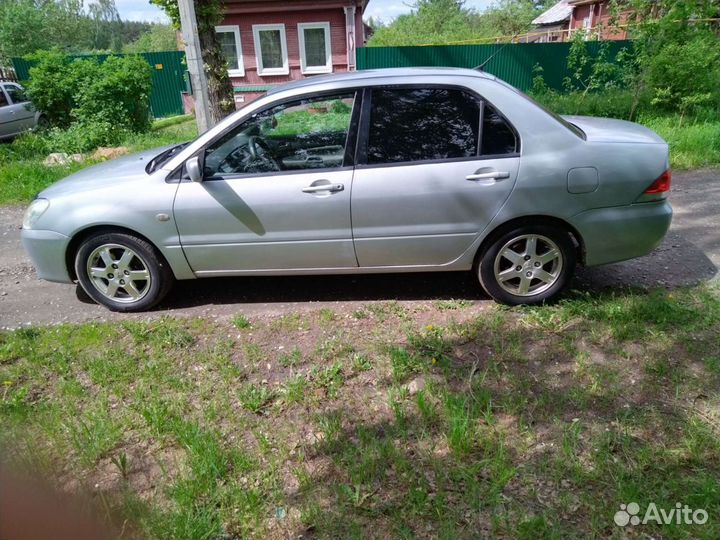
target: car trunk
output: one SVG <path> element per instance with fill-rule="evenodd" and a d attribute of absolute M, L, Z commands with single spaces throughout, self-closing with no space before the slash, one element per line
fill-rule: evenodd
<path fill-rule="evenodd" d="M 622 120 L 583 116 L 569 116 L 563 115 L 564 119 L 577 127 L 585 133 L 586 139 L 591 142 L 626 143 L 635 143 L 666 144 L 664 140 L 653 131 L 639 124 Z"/>

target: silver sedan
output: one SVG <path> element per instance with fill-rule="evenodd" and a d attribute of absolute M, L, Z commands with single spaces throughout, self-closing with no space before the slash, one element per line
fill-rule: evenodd
<path fill-rule="evenodd" d="M 190 143 L 130 156 L 85 169 L 44 190 L 28 208 L 23 225 L 22 240 L 42 279 L 67 283 L 77 281 L 93 299 L 116 311 L 148 310 L 167 294 L 174 281 L 219 276 L 371 273 L 433 271 L 473 271 L 489 296 L 508 304 L 536 304 L 555 298 L 567 284 L 577 264 L 599 265 L 645 255 L 660 243 L 670 224 L 672 211 L 667 201 L 670 179 L 667 144 L 651 130 L 630 122 L 589 117 L 560 117 L 547 111 L 515 89 L 486 73 L 457 69 L 389 69 L 317 77 L 278 87 Z"/>
<path fill-rule="evenodd" d="M 36 128 L 47 128 L 48 122 L 45 116 L 35 108 L 25 94 L 23 87 L 16 83 L 12 82 L 4 82 L 0 79 L 0 140 L 6 139 L 10 139 L 26 131 Z"/>

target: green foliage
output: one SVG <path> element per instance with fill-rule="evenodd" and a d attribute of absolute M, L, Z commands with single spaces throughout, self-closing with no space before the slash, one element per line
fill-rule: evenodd
<path fill-rule="evenodd" d="M 720 108 L 720 41 L 711 33 L 697 33 L 687 39 L 667 42 L 650 56 L 643 56 L 644 62 L 643 82 L 651 94 L 653 105 L 666 110 L 676 110 L 684 114 L 708 107 L 716 109 Z"/>
<path fill-rule="evenodd" d="M 153 52 L 172 51 L 178 49 L 176 29 L 169 25 L 154 24 L 148 31 L 143 33 L 133 42 L 125 45 L 123 48 L 123 53 L 134 53 Z"/>
<path fill-rule="evenodd" d="M 145 60 L 138 56 L 110 57 L 102 63 L 87 59 L 73 59 L 56 50 L 38 52 L 27 58 L 35 64 L 30 69 L 30 79 L 27 84 L 28 95 L 36 106 L 45 113 L 50 123 L 59 128 L 66 128 L 73 122 L 78 122 L 87 128 L 92 124 L 99 124 L 88 137 L 96 140 L 101 132 L 108 133 L 107 125 L 116 130 L 145 131 L 150 127 L 149 104 L 151 85 L 151 68 Z"/>
<path fill-rule="evenodd" d="M 531 21 L 544 9 L 541 2 L 537 3 L 532 0 L 501 0 L 481 13 L 466 7 L 463 0 L 416 0 L 412 7 L 411 13 L 402 15 L 386 26 L 373 21 L 375 32 L 369 42 L 368 46 L 398 46 L 440 44 L 487 39 L 502 36 L 511 36 L 528 31 L 531 26 Z"/>
<path fill-rule="evenodd" d="M 9 57 L 26 55 L 41 50 L 45 50 L 56 47 L 64 51 L 77 53 L 96 51 L 120 52 L 124 44 L 137 40 L 140 35 L 154 27 L 150 23 L 120 20 L 114 0 L 94 0 L 87 2 L 76 0 L 2 0 L 0 4 L 0 54 Z"/>
<path fill-rule="evenodd" d="M 635 0 L 632 4 L 633 14 L 630 19 L 634 40 L 632 50 L 621 50 L 614 59 L 609 57 L 609 42 L 602 42 L 596 55 L 590 55 L 585 33 L 579 30 L 573 36 L 567 63 L 570 74 L 564 81 L 565 96 L 549 90 L 543 79 L 541 66 L 535 66 L 531 93 L 557 111 L 574 114 L 586 114 L 633 119 L 639 114 L 658 116 L 679 112 L 681 120 L 686 116 L 716 119 L 720 113 L 720 41 L 714 23 L 705 21 L 717 16 L 717 10 L 707 2 L 688 0 Z"/>
<path fill-rule="evenodd" d="M 150 3 L 159 7 L 163 10 L 170 19 L 175 29 L 180 29 L 180 18 L 179 9 L 178 5 L 177 0 L 149 0 Z"/>
<path fill-rule="evenodd" d="M 29 202 L 37 193 L 51 184 L 95 162 L 89 161 L 75 162 L 62 166 L 45 166 L 42 162 L 49 152 L 65 152 L 72 153 L 79 147 L 76 139 L 83 136 L 83 127 L 73 127 L 80 132 L 73 136 L 69 135 L 65 137 L 62 130 L 51 130 L 45 134 L 37 133 L 27 133 L 14 140 L 12 144 L 0 145 L 0 204 Z M 133 134 L 120 130 L 113 130 L 109 135 L 123 137 L 118 143 L 129 147 L 131 151 L 138 151 L 187 141 L 197 137 L 197 128 L 193 119 L 178 125 L 171 125 L 140 134 Z"/>
<path fill-rule="evenodd" d="M 688 169 L 717 166 L 720 162 L 720 120 L 689 119 L 676 116 L 657 117 L 645 116 L 641 115 L 638 121 L 657 132 L 670 145 L 670 156 L 671 166 L 675 169 Z"/>
<path fill-rule="evenodd" d="M 616 87 L 621 77 L 621 73 L 619 65 L 609 58 L 609 41 L 602 42 L 596 55 L 591 55 L 588 50 L 586 36 L 583 31 L 578 31 L 573 34 L 567 61 L 568 69 L 572 74 L 564 80 L 564 88 L 570 92 L 580 90 L 584 92 L 589 92 Z"/>
<path fill-rule="evenodd" d="M 74 123 L 65 129 L 55 128 L 49 130 L 45 137 L 48 152 L 62 152 L 72 154 L 90 152 L 101 146 L 118 146 L 128 135 L 128 131 L 117 127 L 111 123 L 103 120 L 93 121 L 81 121 Z"/>
<path fill-rule="evenodd" d="M 664 110 L 675 111 L 685 114 L 707 108 L 720 112 L 720 41 L 717 31 L 717 22 L 712 20 L 718 17 L 717 3 L 710 0 L 635 0 L 632 4 L 634 14 L 631 21 L 637 25 L 634 36 L 639 68 L 637 83 L 642 91 L 649 93 L 653 105 Z"/>
<path fill-rule="evenodd" d="M 97 76 L 77 89 L 78 108 L 72 112 L 79 121 L 86 124 L 104 122 L 111 124 L 116 128 L 139 132 L 147 131 L 150 126 L 149 104 L 152 85 L 151 78 L 151 66 L 140 56 L 127 56 L 123 57 L 111 57 L 97 67 Z"/>
<path fill-rule="evenodd" d="M 615 118 L 630 120 L 634 119 L 633 106 L 633 91 L 615 88 L 593 93 L 587 93 L 579 91 L 564 93 L 548 90 L 537 92 L 534 87 L 532 93 L 533 97 L 549 109 L 560 114 L 582 115 Z"/>
<path fill-rule="evenodd" d="M 259 413 L 268 403 L 274 399 L 275 393 L 266 386 L 265 385 L 247 384 L 238 389 L 238 397 L 243 407 L 249 411 L 255 413 Z"/>
<path fill-rule="evenodd" d="M 34 64 L 30 69 L 30 79 L 26 84 L 27 94 L 38 109 L 44 112 L 50 123 L 55 126 L 62 127 L 68 126 L 73 119 L 72 115 L 73 109 L 77 107 L 77 97 L 80 87 L 96 76 L 96 65 L 90 61 L 73 62 L 71 58 L 56 48 L 48 51 L 39 51 L 26 58 Z"/>
<path fill-rule="evenodd" d="M 237 314 L 232 318 L 232 322 L 235 327 L 236 328 L 241 330 L 248 329 L 252 327 L 252 325 L 249 319 L 245 315 L 241 314 Z"/>
<path fill-rule="evenodd" d="M 267 137 L 283 137 L 300 134 L 305 134 L 313 132 L 343 132 L 348 130 L 350 121 L 350 107 L 339 101 L 342 107 L 333 104 L 330 108 L 331 112 L 323 112 L 326 109 L 321 105 L 316 106 L 323 111 L 318 114 L 312 113 L 306 110 L 290 111 L 284 111 L 276 115 L 277 122 L 277 126 L 266 131 Z"/>

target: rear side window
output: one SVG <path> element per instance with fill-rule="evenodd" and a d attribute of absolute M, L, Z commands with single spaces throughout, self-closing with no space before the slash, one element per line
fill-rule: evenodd
<path fill-rule="evenodd" d="M 481 154 L 486 155 L 496 155 L 513 154 L 518 152 L 516 135 L 514 131 L 503 117 L 491 106 L 485 103 L 483 120 Z"/>
<path fill-rule="evenodd" d="M 472 157 L 477 155 L 479 134 L 481 101 L 474 96 L 459 89 L 431 88 L 373 88 L 367 151 L 367 164 L 410 162 Z"/>

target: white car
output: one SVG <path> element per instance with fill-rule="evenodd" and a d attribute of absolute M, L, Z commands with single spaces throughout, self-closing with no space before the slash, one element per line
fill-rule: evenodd
<path fill-rule="evenodd" d="M 47 119 L 37 110 L 26 96 L 22 86 L 13 82 L 0 82 L 0 140 L 12 138 L 24 132 L 39 127 L 47 126 Z"/>

